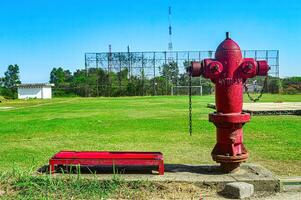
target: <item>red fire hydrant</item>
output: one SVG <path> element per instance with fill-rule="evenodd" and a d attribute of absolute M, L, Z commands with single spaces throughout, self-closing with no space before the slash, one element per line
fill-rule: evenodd
<path fill-rule="evenodd" d="M 240 48 L 236 42 L 229 38 L 229 32 L 226 33 L 226 38 L 218 47 L 215 54 L 215 59 L 205 59 L 200 62 L 192 62 L 190 70 L 191 75 L 194 77 L 202 76 L 210 79 L 215 85 L 215 94 L 216 112 L 209 114 L 209 121 L 214 123 L 216 127 L 217 142 L 211 154 L 214 161 L 220 163 L 223 171 L 228 173 L 239 169 L 240 163 L 246 161 L 248 157 L 248 152 L 243 143 L 243 132 L 242 128 L 245 123 L 250 121 L 250 114 L 242 112 L 243 98 L 243 83 L 249 78 L 255 77 L 256 75 L 263 76 L 267 75 L 269 68 L 267 61 L 257 61 L 252 58 L 242 58 L 242 54 Z"/>

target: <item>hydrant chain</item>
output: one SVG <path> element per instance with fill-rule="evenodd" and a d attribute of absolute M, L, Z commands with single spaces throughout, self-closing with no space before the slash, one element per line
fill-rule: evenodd
<path fill-rule="evenodd" d="M 248 92 L 248 88 L 245 81 L 244 85 L 244 88 L 247 95 L 250 101 L 255 102 L 259 101 L 263 94 L 265 87 L 266 89 L 268 79 L 268 75 L 267 75 L 264 80 L 264 83 L 262 88 L 258 96 L 254 98 L 254 97 L 251 96 L 249 90 Z"/>
<path fill-rule="evenodd" d="M 190 69 L 189 71 L 189 133 L 191 137 L 192 135 L 192 73 Z"/>

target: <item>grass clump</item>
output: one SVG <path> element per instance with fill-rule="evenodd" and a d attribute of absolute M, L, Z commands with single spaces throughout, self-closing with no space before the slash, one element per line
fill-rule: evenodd
<path fill-rule="evenodd" d="M 114 175 L 110 180 L 99 180 L 96 175 L 91 177 L 91 176 L 64 174 L 62 176 L 40 175 L 35 175 L 31 172 L 24 172 L 20 171 L 6 172 L 0 172 L 0 199 L 11 199 L 15 200 L 22 199 L 28 199 L 32 200 L 39 199 L 87 199 L 91 200 L 96 199 L 128 199 L 132 200 L 161 199 L 198 199 L 201 194 L 210 197 L 216 197 L 216 192 L 214 188 L 203 187 L 192 183 L 168 182 L 152 182 L 143 180 L 139 181 L 126 181 L 121 179 L 119 175 Z"/>
<path fill-rule="evenodd" d="M 50 175 L 32 175 L 31 173 L 18 171 L 19 172 L 14 171 L 10 173 L 0 173 L 0 188 L 2 192 L 0 199 L 105 199 L 107 198 L 124 184 L 124 181 L 115 175 L 109 180 L 98 180 L 96 177 L 91 179 L 85 179 L 80 176 L 73 176 L 65 175 L 61 177 L 54 177 Z"/>

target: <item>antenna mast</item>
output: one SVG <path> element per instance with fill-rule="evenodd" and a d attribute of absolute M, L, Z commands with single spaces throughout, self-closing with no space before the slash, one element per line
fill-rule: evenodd
<path fill-rule="evenodd" d="M 169 29 L 169 36 L 168 51 L 169 55 L 168 56 L 168 62 L 172 62 L 173 61 L 173 57 L 172 53 L 173 49 L 172 38 L 172 32 L 171 17 L 171 7 L 170 5 L 168 9 L 168 13 Z"/>

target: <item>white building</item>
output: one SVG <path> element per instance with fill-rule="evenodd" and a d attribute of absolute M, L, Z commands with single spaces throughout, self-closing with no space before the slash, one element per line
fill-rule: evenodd
<path fill-rule="evenodd" d="M 46 84 L 40 83 L 36 83 L 38 84 L 19 84 L 18 87 L 18 99 L 27 99 L 31 98 L 46 99 L 51 99 L 52 97 L 52 86 L 54 86 L 54 84 L 50 84 L 44 83 Z"/>

